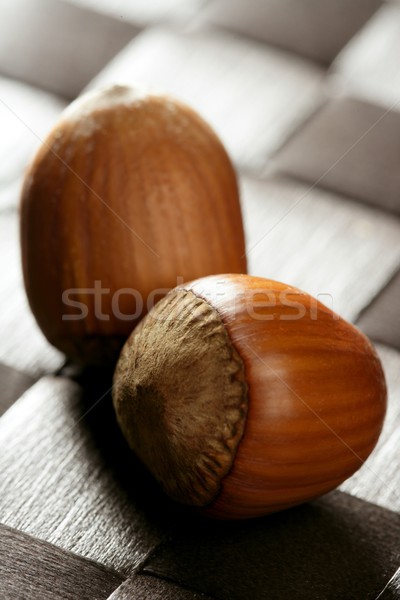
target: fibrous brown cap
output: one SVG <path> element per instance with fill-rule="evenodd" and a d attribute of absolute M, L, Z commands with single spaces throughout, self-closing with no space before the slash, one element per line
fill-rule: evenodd
<path fill-rule="evenodd" d="M 218 312 L 207 302 L 189 290 L 175 289 L 160 301 L 134 332 L 123 349 L 115 374 L 113 398 L 119 424 L 130 446 L 159 482 L 170 497 L 184 504 L 203 506 L 209 503 L 218 495 L 222 479 L 231 469 L 238 445 L 243 435 L 247 413 L 247 390 L 243 362 L 233 346 Z"/>

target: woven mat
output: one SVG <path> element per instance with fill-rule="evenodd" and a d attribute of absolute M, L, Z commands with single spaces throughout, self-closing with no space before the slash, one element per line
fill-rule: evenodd
<path fill-rule="evenodd" d="M 36 11 L 23 12 L 18 0 L 0 24 L 0 122 L 3 134 L 0 149 L 0 329 L 0 597 L 5 600 L 30 599 L 285 600 L 388 600 L 400 597 L 400 431 L 400 3 L 365 0 L 205 0 L 136 3 L 129 11 L 125 3 L 36 0 Z M 168 502 L 143 468 L 129 455 L 115 422 L 110 399 L 110 375 L 73 371 L 60 354 L 46 343 L 29 311 L 22 286 L 18 240 L 18 195 L 23 170 L 38 144 L 69 99 L 85 89 L 116 82 L 131 83 L 149 81 L 190 103 L 212 124 L 224 142 L 239 171 L 250 273 L 291 283 L 316 296 L 364 330 L 375 342 L 386 372 L 390 392 L 388 415 L 380 442 L 366 464 L 337 491 L 295 509 L 249 522 L 231 523 L 207 522 Z M 35 34 L 18 41 L 15 24 L 28 16 Z M 89 60 L 81 67 L 83 53 Z M 63 70 L 65 59 L 72 68 Z"/>

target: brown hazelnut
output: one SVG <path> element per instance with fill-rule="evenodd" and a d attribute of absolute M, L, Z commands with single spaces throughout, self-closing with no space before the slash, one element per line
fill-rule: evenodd
<path fill-rule="evenodd" d="M 90 93 L 77 100 L 67 109 L 38 152 L 26 175 L 22 194 L 21 217 L 21 237 L 24 279 L 30 305 L 40 327 L 50 342 L 69 356 L 85 363 L 100 363 L 115 356 L 134 327 L 156 300 L 180 282 L 210 274 L 246 271 L 245 249 L 236 175 L 222 144 L 210 128 L 194 111 L 175 100 L 125 87 L 116 86 L 99 92 Z"/>
<path fill-rule="evenodd" d="M 358 469 L 374 448 L 381 430 L 386 408 L 386 385 L 380 361 L 368 339 L 359 331 L 309 295 L 291 286 L 246 275 L 226 275 L 203 278 L 173 290 L 144 318 L 124 346 L 115 372 L 113 396 L 118 422 L 130 446 L 157 479 L 168 495 L 179 502 L 196 507 L 207 515 L 220 518 L 243 518 L 259 516 L 296 505 L 332 490 Z"/>

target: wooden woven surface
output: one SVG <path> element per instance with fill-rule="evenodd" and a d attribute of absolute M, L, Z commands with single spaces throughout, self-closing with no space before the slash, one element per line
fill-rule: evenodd
<path fill-rule="evenodd" d="M 0 4 L 0 270 L 0 598 L 6 600 L 66 599 L 159 600 L 389 600 L 400 598 L 400 3 L 369 0 L 177 0 L 129 3 L 85 0 L 18 0 Z M 22 284 L 18 235 L 18 200 L 22 174 L 31 156 L 65 105 L 81 91 L 112 83 L 134 83 L 139 80 L 176 95 L 196 108 L 218 131 L 236 165 L 239 175 L 250 273 L 298 285 L 362 328 L 377 345 L 389 386 L 389 410 L 380 443 L 363 467 L 337 491 L 313 502 L 273 516 L 242 523 L 208 523 L 169 502 L 129 452 L 115 422 L 110 398 L 111 374 L 76 370 L 44 339 L 29 310 Z M 24 22 L 31 25 L 29 36 L 19 35 Z"/>

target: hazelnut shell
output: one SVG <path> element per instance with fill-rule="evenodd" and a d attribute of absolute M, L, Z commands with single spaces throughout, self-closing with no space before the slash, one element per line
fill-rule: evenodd
<path fill-rule="evenodd" d="M 75 101 L 64 113 L 36 155 L 25 177 L 21 207 L 21 238 L 24 281 L 30 305 L 40 327 L 49 341 L 72 358 L 85 363 L 103 363 L 117 356 L 124 341 L 149 308 L 177 283 L 221 271 L 246 272 L 246 264 L 243 232 L 236 175 L 222 144 L 207 124 L 190 108 L 171 98 L 153 95 L 139 89 L 117 86 L 98 92 L 90 93 Z"/>
<path fill-rule="evenodd" d="M 203 278 L 173 290 L 145 317 L 124 346 L 115 372 L 113 396 L 118 422 L 130 446 L 158 480 L 169 496 L 212 517 L 231 519 L 255 517 L 290 507 L 326 493 L 336 487 L 362 466 L 378 440 L 386 409 L 386 385 L 380 361 L 369 340 L 358 330 L 309 295 L 291 286 L 251 276 L 230 274 Z"/>

